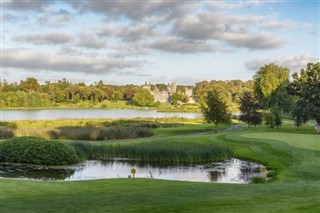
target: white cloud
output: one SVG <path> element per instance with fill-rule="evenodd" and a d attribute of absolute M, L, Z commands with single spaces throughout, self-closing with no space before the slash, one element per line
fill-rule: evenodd
<path fill-rule="evenodd" d="M 7 1 L 2 1 L 1 4 L 5 9 L 21 11 L 29 10 L 42 11 L 47 7 L 45 6 L 47 6 L 56 2 L 55 0 L 45 1 L 27 0 L 11 0 Z"/>
<path fill-rule="evenodd" d="M 181 54 L 188 53 L 209 52 L 219 51 L 218 50 L 220 49 L 218 47 L 207 43 L 202 41 L 199 41 L 185 40 L 173 37 L 164 37 L 162 38 L 156 39 L 150 42 L 147 46 L 150 48 L 163 51 L 175 53 L 183 53 Z"/>
<path fill-rule="evenodd" d="M 258 6 L 262 4 L 263 2 L 259 0 L 248 0 L 244 1 L 234 1 L 230 2 L 224 1 L 210 1 L 206 2 L 206 7 L 209 9 L 238 9 L 248 7 Z"/>
<path fill-rule="evenodd" d="M 87 48 L 96 49 L 101 49 L 107 46 L 107 42 L 105 40 L 96 38 L 96 37 L 89 33 L 81 33 L 79 42 L 77 44 L 78 46 Z"/>
<path fill-rule="evenodd" d="M 50 44 L 64 44 L 72 41 L 73 40 L 73 36 L 69 35 L 69 34 L 57 32 L 58 33 L 39 34 L 30 34 L 14 37 L 16 38 L 13 38 L 15 41 L 31 43 L 39 45 Z"/>
<path fill-rule="evenodd" d="M 250 61 L 245 62 L 245 65 L 248 70 L 258 71 L 260 67 L 265 66 L 263 65 L 272 63 L 289 68 L 289 70 L 296 72 L 305 67 L 310 62 L 319 62 L 320 58 L 317 58 L 308 53 L 304 53 L 306 54 L 296 55 L 292 55 L 273 57 L 259 59 L 255 59 Z"/>
<path fill-rule="evenodd" d="M 109 58 L 102 56 L 93 56 L 91 57 L 79 55 L 70 56 L 72 55 L 51 55 L 42 53 L 34 52 L 28 49 L 4 49 L 2 52 L 2 66 L 4 67 L 24 69 L 35 70 L 49 70 L 59 72 L 74 72 L 102 74 L 120 74 L 123 72 L 129 72 L 126 70 L 132 68 L 134 69 L 141 68 L 144 62 L 135 60 L 122 60 Z"/>
<path fill-rule="evenodd" d="M 172 19 L 178 16 L 180 16 L 188 12 L 190 7 L 190 4 L 179 1 L 172 1 L 161 0 L 157 1 L 146 2 L 142 1 L 69 1 L 70 4 L 77 10 L 81 12 L 93 12 L 102 14 L 106 15 L 107 18 L 112 20 L 117 19 L 126 18 L 135 21 L 140 21 L 146 18 L 154 16 L 166 16 L 168 20 Z"/>
<path fill-rule="evenodd" d="M 120 38 L 124 41 L 134 41 L 142 39 L 147 37 L 156 36 L 157 30 L 155 29 L 150 25 L 142 23 L 138 23 L 140 24 L 121 26 L 117 26 L 113 24 L 106 24 L 100 25 L 96 27 L 97 31 L 97 34 L 102 37 L 113 37 Z"/>
<path fill-rule="evenodd" d="M 221 13 L 203 13 L 197 16 L 189 16 L 183 19 L 178 20 L 175 24 L 173 31 L 175 35 L 194 40 L 213 40 L 223 42 L 231 46 L 238 47 L 243 47 L 251 50 L 260 49 L 270 49 L 279 47 L 287 43 L 285 39 L 275 35 L 264 32 L 256 32 L 255 28 L 267 17 L 255 16 L 242 16 L 244 15 L 233 16 Z"/>

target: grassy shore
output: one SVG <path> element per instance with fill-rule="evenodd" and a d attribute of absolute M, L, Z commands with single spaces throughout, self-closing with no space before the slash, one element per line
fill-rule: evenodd
<path fill-rule="evenodd" d="M 293 127 L 284 127 L 285 131 L 275 129 L 271 130 L 263 128 L 249 129 L 244 128 L 234 132 L 226 132 L 218 134 L 170 139 L 170 142 L 179 141 L 198 141 L 226 146 L 232 149 L 237 157 L 254 160 L 264 164 L 273 171 L 274 181 L 267 184 L 251 184 L 247 185 L 233 184 L 198 183 L 145 179 L 117 179 L 69 182 L 46 182 L 0 179 L 1 193 L 1 212 L 7 213 L 16 212 L 32 213 L 41 212 L 141 212 L 243 212 L 319 212 L 320 206 L 319 200 L 320 196 L 320 136 L 316 135 L 313 127 L 306 127 L 298 131 Z"/>

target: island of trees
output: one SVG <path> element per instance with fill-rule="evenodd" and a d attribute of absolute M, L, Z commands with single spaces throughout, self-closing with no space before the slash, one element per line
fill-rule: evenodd
<path fill-rule="evenodd" d="M 176 93 L 172 95 L 172 99 L 171 104 L 179 108 L 188 102 L 188 98 L 184 95 L 186 90 L 193 89 L 193 98 L 195 101 L 195 109 L 202 109 L 204 116 L 208 122 L 212 122 L 216 125 L 220 122 L 224 123 L 229 122 L 230 111 L 235 112 L 240 112 L 239 119 L 251 126 L 261 125 L 263 120 L 266 125 L 272 128 L 282 126 L 281 116 L 290 116 L 298 127 L 313 119 L 317 125 L 318 134 L 320 131 L 320 62 L 317 63 L 309 63 L 306 68 L 290 76 L 290 72 L 288 68 L 272 64 L 267 64 L 261 67 L 255 74 L 252 80 L 245 81 L 239 80 L 232 80 L 220 81 L 222 80 L 202 81 L 190 86 L 181 85 L 177 85 Z M 83 83 L 73 83 L 65 79 L 54 82 L 47 81 L 41 85 L 36 78 L 30 77 L 18 82 L 7 82 L 4 78 L 0 82 L 1 89 L 0 98 L 0 105 L 1 109 L 5 108 L 24 107 L 95 107 L 108 108 L 108 103 L 114 101 L 122 101 L 129 105 L 135 105 L 145 107 L 157 107 L 162 104 L 154 101 L 154 97 L 147 89 L 133 84 L 120 86 L 118 85 L 106 85 L 102 80 L 90 85 Z M 155 84 L 150 86 L 163 90 L 167 89 L 167 84 Z M 213 113 L 213 110 L 221 110 L 220 113 Z"/>

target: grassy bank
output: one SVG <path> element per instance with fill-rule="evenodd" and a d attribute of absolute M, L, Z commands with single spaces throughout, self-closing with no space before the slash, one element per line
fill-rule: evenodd
<path fill-rule="evenodd" d="M 1 210 L 6 213 L 17 212 L 43 212 L 44 208 L 48 212 L 233 212 L 315 212 L 319 212 L 320 206 L 319 200 L 320 196 L 320 165 L 319 161 L 320 157 L 319 136 L 315 134 L 313 127 L 309 127 L 304 130 L 296 131 L 294 127 L 289 128 L 284 132 L 262 128 L 248 129 L 232 132 L 226 132 L 213 135 L 198 136 L 185 138 L 173 138 L 171 142 L 176 140 L 193 141 L 227 146 L 233 150 L 236 156 L 261 162 L 276 173 L 274 182 L 267 184 L 251 184 L 247 185 L 181 182 L 149 179 L 120 179 L 87 181 L 69 182 L 44 182 L 1 179 Z"/>

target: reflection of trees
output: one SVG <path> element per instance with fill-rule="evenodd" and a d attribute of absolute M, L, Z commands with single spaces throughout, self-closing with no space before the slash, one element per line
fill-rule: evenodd
<path fill-rule="evenodd" d="M 207 175 L 210 181 L 212 182 L 216 182 L 218 180 L 219 172 L 217 171 L 208 171 L 208 175 Z"/>
<path fill-rule="evenodd" d="M 30 179 L 47 180 L 63 180 L 69 177 L 74 174 L 75 170 L 73 169 L 50 168 L 25 166 L 11 165 L 0 165 L 1 176 L 3 177 L 12 178 L 26 178 Z"/>

